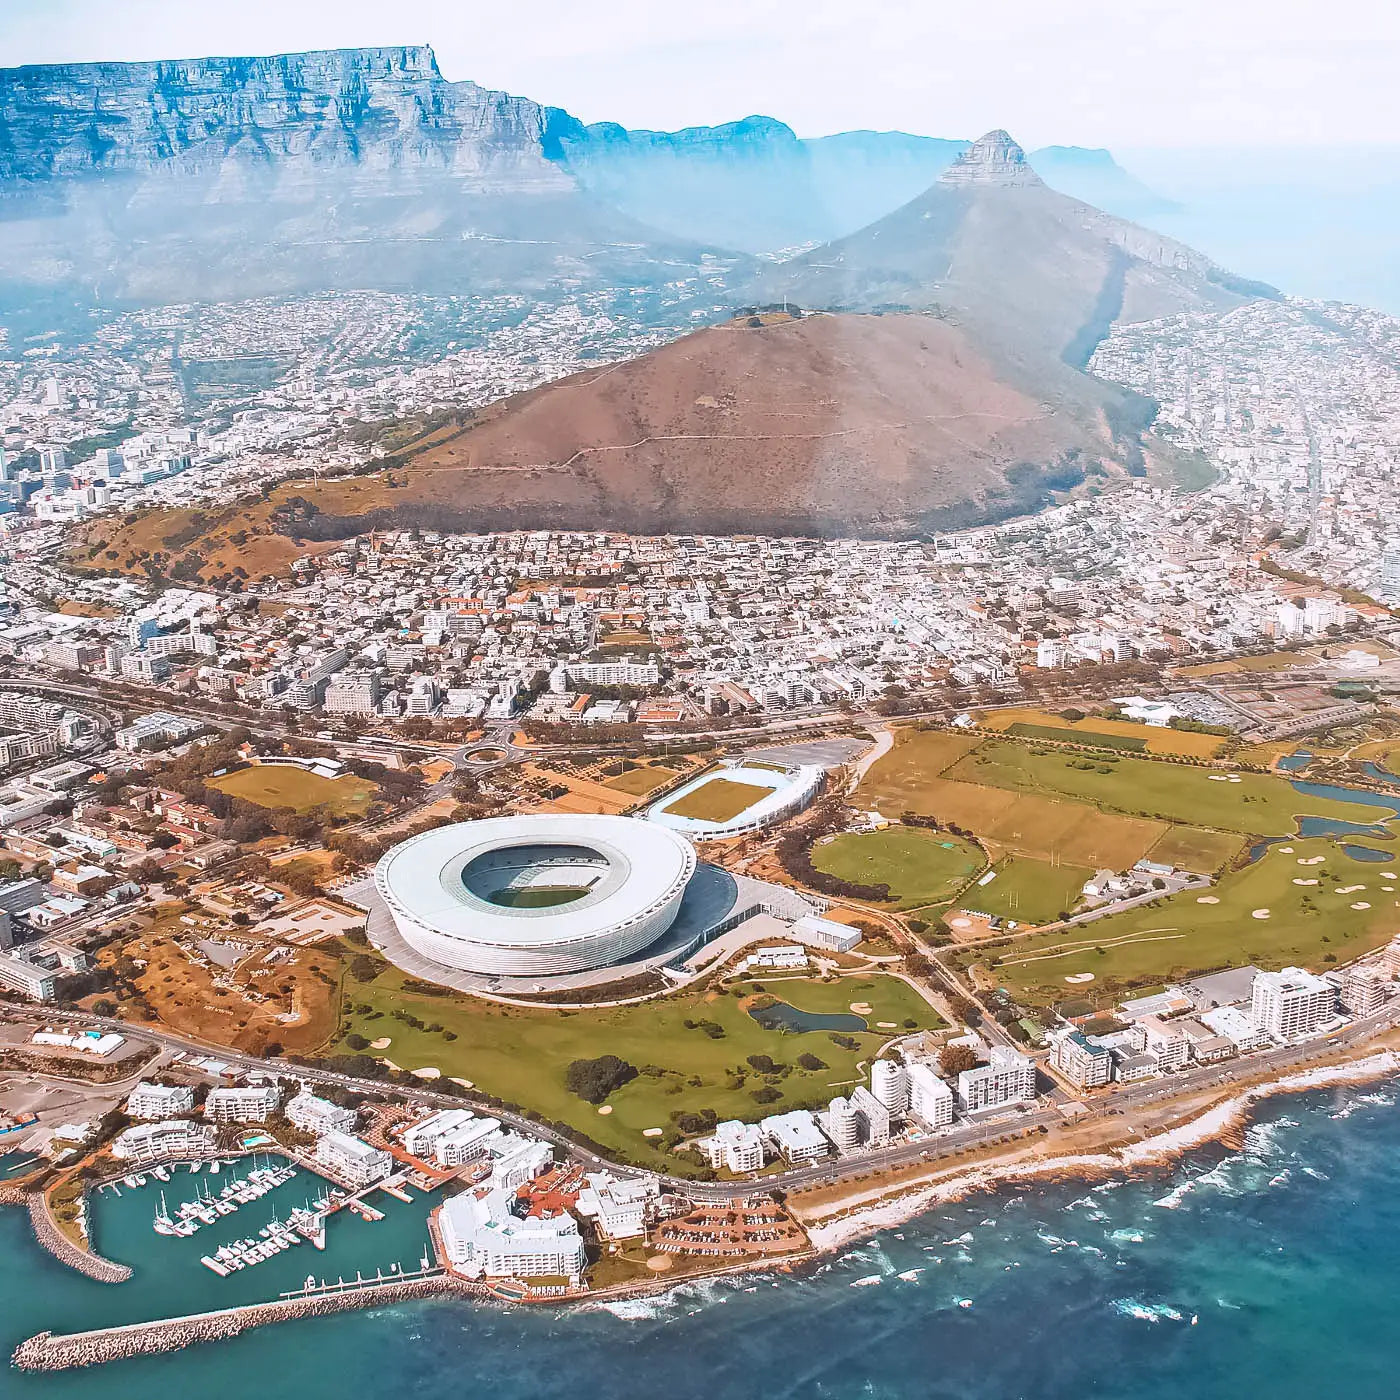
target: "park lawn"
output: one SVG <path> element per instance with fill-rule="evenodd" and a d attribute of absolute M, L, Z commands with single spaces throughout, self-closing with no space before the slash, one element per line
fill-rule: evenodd
<path fill-rule="evenodd" d="M 1135 863 L 1162 837 L 1168 827 L 1161 822 L 1101 812 L 1087 803 L 1014 792 L 1009 789 L 932 777 L 903 804 L 908 809 L 962 827 L 1013 851 L 1036 858 L 1067 860 L 1076 865 L 1123 870 Z"/>
<path fill-rule="evenodd" d="M 496 1005 L 450 992 L 438 997 L 405 990 L 403 975 L 387 963 L 373 983 L 345 983 L 344 1022 L 369 1041 L 388 1036 L 393 1043 L 380 1053 L 405 1070 L 437 1066 L 443 1075 L 468 1079 L 486 1092 L 569 1126 L 650 1166 L 662 1166 L 666 1155 L 641 1133 L 648 1127 L 669 1128 L 671 1111 L 714 1109 L 720 1118 L 755 1119 L 794 1107 L 822 1105 L 863 1076 L 856 1066 L 869 1060 L 894 1031 L 877 1029 L 853 1035 L 859 1049 L 843 1049 L 824 1031 L 792 1036 L 764 1029 L 748 1015 L 741 997 L 698 989 L 640 1005 L 607 1009 L 523 1008 Z M 869 1025 L 913 1019 L 923 1029 L 940 1025 L 938 1016 L 907 983 L 886 974 L 861 974 L 825 983 L 809 978 L 764 978 L 761 984 L 781 1000 L 811 1012 L 848 1012 L 852 1003 L 870 1003 Z M 565 1073 L 571 1060 L 615 1053 L 640 1069 L 654 1065 L 662 1075 L 641 1074 L 609 1097 L 613 1112 L 605 1115 L 565 1089 Z M 749 1054 L 765 1054 L 794 1068 L 779 1084 L 784 1096 L 770 1104 L 757 1103 L 751 1093 L 765 1082 L 744 1064 Z M 412 1028 L 391 1016 L 399 1008 L 458 1037 Z M 684 1025 L 685 1020 L 717 1022 L 726 1032 L 719 1040 Z M 796 1056 L 810 1050 L 828 1067 L 810 1072 L 795 1067 Z M 743 1087 L 730 1086 L 730 1071 L 742 1065 L 748 1077 Z M 362 1004 L 384 1013 L 375 1019 L 360 1013 Z"/>
<path fill-rule="evenodd" d="M 607 781 L 604 786 L 635 796 L 643 796 L 674 780 L 676 776 L 674 771 L 649 767 L 635 767 L 627 770 L 618 776 Z"/>
<path fill-rule="evenodd" d="M 995 863 L 996 879 L 966 891 L 960 902 L 962 908 L 1031 925 L 1055 921 L 1071 910 L 1081 897 L 1083 886 L 1094 874 L 1093 868 L 1051 863 L 1022 856 L 1007 856 Z"/>
<path fill-rule="evenodd" d="M 716 776 L 663 809 L 666 814 L 690 819 L 720 823 L 733 819 L 770 794 L 773 789 L 760 785 Z"/>
<path fill-rule="evenodd" d="M 1196 874 L 1212 874 L 1234 858 L 1244 842 L 1238 833 L 1221 832 L 1185 825 L 1176 825 L 1169 828 L 1164 836 L 1149 851 L 1146 858 L 1154 863 L 1167 864 Z"/>
<path fill-rule="evenodd" d="M 1216 905 L 1201 904 L 1202 891 L 1190 891 L 1070 930 L 1019 941 L 1001 950 L 994 975 L 1017 997 L 1045 1006 L 1075 991 L 1095 999 L 1119 999 L 1196 973 L 1252 963 L 1271 969 L 1295 964 L 1323 972 L 1329 955 L 1339 964 L 1385 944 L 1400 928 L 1400 885 L 1378 873 L 1395 871 L 1393 865 L 1353 860 L 1331 841 L 1297 840 L 1270 848 L 1258 862 L 1225 877 L 1207 896 L 1219 899 Z M 1095 981 L 1075 987 L 1064 980 L 1068 975 L 1093 972 Z M 1316 878 L 1318 886 L 1299 886 L 1294 880 Z M 1268 919 L 1253 918 L 1255 909 L 1268 909 Z M 1321 855 L 1323 864 L 1301 864 Z M 1367 909 L 1351 909 L 1353 903 L 1367 903 Z M 1397 892 L 1382 893 L 1387 883 Z M 1365 889 L 1337 892 L 1354 885 Z"/>
<path fill-rule="evenodd" d="M 1137 758 L 1105 755 L 1102 760 L 1034 748 L 1011 741 L 991 740 L 957 763 L 949 776 L 962 782 L 983 783 L 1013 791 L 1063 797 L 1136 816 L 1248 834 L 1291 836 L 1296 830 L 1295 816 L 1303 814 L 1365 824 L 1386 821 L 1390 809 L 1300 794 L 1282 776 L 1242 773 L 1237 782 L 1222 780 L 1225 775 L 1200 768 Z"/>
<path fill-rule="evenodd" d="M 1218 662 L 1206 663 L 1176 668 L 1176 674 L 1186 677 L 1198 677 L 1241 672 L 1273 672 L 1286 670 L 1294 667 L 1315 664 L 1315 658 L 1304 653 L 1284 652 L 1272 652 L 1267 654 L 1246 656 Z"/>
<path fill-rule="evenodd" d="M 951 899 L 962 885 L 986 865 L 981 852 L 973 843 L 957 837 L 910 827 L 892 826 L 884 830 L 836 835 L 816 845 L 811 852 L 812 863 L 824 872 L 855 883 L 888 885 L 895 905 L 904 910 Z"/>
<path fill-rule="evenodd" d="M 1349 757 L 1356 760 L 1373 762 L 1389 772 L 1400 773 L 1400 739 L 1386 739 L 1363 743 L 1350 752 Z"/>
<path fill-rule="evenodd" d="M 1226 740 L 1221 736 L 1147 725 L 1129 720 L 1094 717 L 1071 721 L 1052 711 L 1033 708 L 1017 707 L 993 712 L 983 717 L 985 727 L 995 732 L 1023 733 L 1023 727 L 1046 730 L 1041 737 L 1151 753 L 1206 758 L 1216 756 Z M 1137 742 L 1121 745 L 1110 741 L 1115 738 Z"/>
<path fill-rule="evenodd" d="M 268 808 L 291 808 L 301 813 L 323 806 L 338 816 L 354 816 L 364 814 L 376 792 L 374 784 L 348 774 L 335 779 L 328 779 L 298 767 L 287 765 L 253 765 L 207 780 L 208 785 L 228 794 Z"/>
<path fill-rule="evenodd" d="M 977 747 L 981 740 L 977 735 L 907 728 L 896 731 L 892 749 L 872 765 L 860 784 L 860 795 L 887 816 L 896 817 L 905 809 L 927 814 L 927 808 L 918 804 L 928 782 L 938 777 L 960 759 Z"/>

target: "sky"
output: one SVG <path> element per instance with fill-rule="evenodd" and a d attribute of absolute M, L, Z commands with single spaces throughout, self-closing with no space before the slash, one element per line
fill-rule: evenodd
<path fill-rule="evenodd" d="M 896 129 L 929 135 L 967 137 L 1004 126 L 1028 148 L 1053 143 L 1132 149 L 1270 148 L 1400 144 L 1400 103 L 1392 96 L 1400 59 L 1400 7 L 1387 0 L 1003 0 L 993 5 L 920 0 L 712 0 L 702 5 L 652 0 L 533 0 L 522 5 L 449 0 L 0 0 L 0 65 L 265 53 L 365 45 L 432 44 L 446 78 L 468 79 L 565 108 L 580 118 L 662 129 L 721 122 L 757 112 L 780 117 L 806 137 L 855 128 Z"/>

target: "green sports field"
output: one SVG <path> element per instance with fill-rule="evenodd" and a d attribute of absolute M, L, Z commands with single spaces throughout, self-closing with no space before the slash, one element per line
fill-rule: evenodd
<path fill-rule="evenodd" d="M 810 857 L 818 869 L 854 883 L 889 885 L 893 902 L 901 909 L 912 909 L 950 899 L 963 884 L 984 867 L 985 861 L 975 844 L 956 837 L 910 827 L 891 826 L 879 831 L 841 834 L 813 847 Z"/>
<path fill-rule="evenodd" d="M 772 789 L 755 784 L 716 776 L 664 808 L 665 813 L 684 818 L 719 823 L 730 821 L 769 795 Z"/>
<path fill-rule="evenodd" d="M 996 862 L 996 879 L 967 891 L 959 902 L 961 907 L 1026 924 L 1053 922 L 1072 909 L 1080 898 L 1083 886 L 1095 872 L 1090 868 L 1073 865 L 1055 864 L 1022 856 L 1007 856 Z"/>

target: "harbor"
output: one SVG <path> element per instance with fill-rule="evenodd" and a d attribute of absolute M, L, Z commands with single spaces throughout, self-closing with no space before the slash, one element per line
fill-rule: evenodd
<path fill-rule="evenodd" d="M 436 1198 L 396 1181 L 391 1192 L 374 1192 L 374 1204 L 350 1193 L 313 1170 L 277 1154 L 258 1153 L 216 1163 L 172 1163 L 138 1169 L 97 1186 L 87 1198 L 93 1248 L 103 1258 L 132 1271 L 119 1287 L 105 1288 L 85 1311 L 95 1326 L 114 1327 L 316 1297 L 322 1294 L 412 1282 L 421 1287 L 436 1269 L 427 1221 Z"/>

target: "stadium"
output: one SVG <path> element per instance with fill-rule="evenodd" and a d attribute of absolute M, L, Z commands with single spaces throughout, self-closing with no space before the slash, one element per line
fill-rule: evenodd
<path fill-rule="evenodd" d="M 563 814 L 512 816 L 441 827 L 412 838 L 387 852 L 376 867 L 374 885 L 404 943 L 430 964 L 493 977 L 520 978 L 582 973 L 616 964 L 659 942 L 676 920 L 698 865 L 691 843 L 675 831 L 625 817 Z"/>
<path fill-rule="evenodd" d="M 817 765 L 795 765 L 732 760 L 690 782 L 651 807 L 647 814 L 649 821 L 700 841 L 724 840 L 759 831 L 809 806 L 821 788 L 825 770 Z"/>

